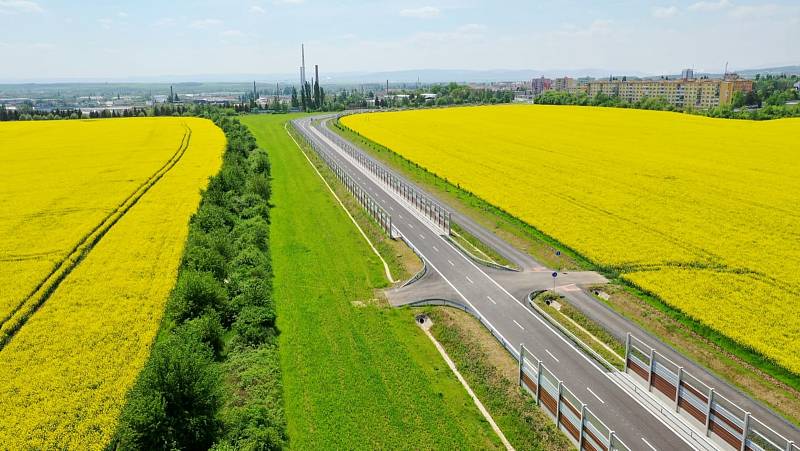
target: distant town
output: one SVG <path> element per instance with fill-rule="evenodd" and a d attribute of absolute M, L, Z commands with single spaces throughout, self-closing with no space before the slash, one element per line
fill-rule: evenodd
<path fill-rule="evenodd" d="M 581 77 L 537 78 L 519 81 L 416 83 L 385 81 L 381 83 L 339 84 L 320 84 L 319 68 L 315 66 L 315 75 L 306 81 L 304 61 L 298 83 L 250 83 L 109 84 L 40 84 L 0 85 L 0 121 L 6 117 L 28 115 L 35 119 L 52 112 L 63 117 L 66 110 L 73 117 L 127 116 L 163 105 L 215 105 L 231 107 L 241 111 L 260 111 L 283 112 L 317 110 L 338 110 L 351 108 L 388 108 L 476 103 L 566 103 L 552 100 L 558 94 L 591 99 L 606 98 L 632 105 L 654 99 L 677 110 L 707 110 L 719 107 L 756 108 L 762 104 L 753 91 L 760 74 L 744 77 L 732 72 L 719 76 L 695 75 L 694 69 L 684 69 L 679 76 L 639 77 L 610 75 L 606 78 Z M 794 74 L 789 79 L 795 93 L 800 92 L 800 79 Z M 799 95 L 786 97 L 783 104 L 796 105 Z"/>

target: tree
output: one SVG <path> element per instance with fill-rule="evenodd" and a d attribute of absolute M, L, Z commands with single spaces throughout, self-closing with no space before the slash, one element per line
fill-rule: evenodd
<path fill-rule="evenodd" d="M 296 88 L 292 85 L 291 92 L 291 106 L 296 109 L 299 105 L 298 97 L 297 96 L 297 92 Z"/>

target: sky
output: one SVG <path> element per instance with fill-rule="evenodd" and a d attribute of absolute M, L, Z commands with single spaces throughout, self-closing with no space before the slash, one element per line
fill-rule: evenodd
<path fill-rule="evenodd" d="M 651 74 L 673 74 L 688 66 L 700 71 L 722 72 L 726 62 L 736 69 L 800 64 L 800 0 L 749 1 L 745 0 L 586 1 L 418 0 L 391 1 L 323 0 L 88 1 L 0 0 L 0 80 L 115 79 L 177 75 L 265 74 L 298 73 L 300 42 L 306 43 L 306 65 L 319 64 L 324 72 L 373 72 L 414 69 L 501 69 L 570 70 L 591 68 Z"/>

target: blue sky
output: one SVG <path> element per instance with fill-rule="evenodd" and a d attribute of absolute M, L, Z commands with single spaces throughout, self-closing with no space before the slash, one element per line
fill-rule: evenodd
<path fill-rule="evenodd" d="M 251 73 L 295 73 L 299 64 L 299 43 L 306 42 L 307 64 L 317 63 L 328 72 L 369 71 L 433 68 L 464 69 L 562 69 L 599 68 L 653 73 L 674 73 L 685 67 L 719 72 L 728 60 L 734 69 L 775 65 L 800 64 L 800 4 L 797 0 L 749 1 L 744 0 L 634 1 L 555 1 L 413 0 L 404 2 L 295 0 L 164 1 L 144 0 L 134 2 L 88 1 L 0 0 L 0 79 L 123 78 L 168 75 Z"/>

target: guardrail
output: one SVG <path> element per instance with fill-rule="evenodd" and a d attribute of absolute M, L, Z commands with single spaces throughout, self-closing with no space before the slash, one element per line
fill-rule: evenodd
<path fill-rule="evenodd" d="M 438 226 L 442 228 L 446 235 L 450 235 L 450 227 L 451 215 L 450 211 L 431 198 L 425 193 L 410 184 L 380 163 L 337 134 L 325 127 L 319 128 L 327 138 L 334 142 L 363 167 L 378 178 L 384 184 L 407 201 L 416 209 Z"/>
<path fill-rule="evenodd" d="M 556 424 L 559 429 L 567 435 L 579 450 L 599 451 L 630 450 L 628 446 L 609 428 L 574 394 L 564 384 L 541 360 L 527 350 L 524 346 L 520 344 L 519 363 L 519 384 L 533 396 L 536 402 Z"/>
<path fill-rule="evenodd" d="M 741 451 L 800 451 L 794 441 L 786 438 L 767 426 L 736 404 L 725 397 L 641 340 L 628 333 L 626 339 L 625 372 L 634 376 L 651 392 L 655 389 L 662 399 L 670 399 L 675 412 L 687 416 L 693 420 L 692 424 L 707 437 L 715 437 L 715 441 Z"/>
<path fill-rule="evenodd" d="M 315 141 L 310 137 L 299 127 L 295 127 L 305 142 L 314 150 L 331 169 L 336 176 L 337 176 L 371 216 L 376 220 L 381 227 L 390 237 L 394 237 L 393 233 L 392 218 L 390 214 L 380 206 L 378 202 L 368 193 L 328 154 L 320 149 Z"/>
<path fill-rule="evenodd" d="M 527 298 L 529 305 L 541 316 L 549 323 L 555 327 L 580 348 L 608 370 L 613 371 L 617 371 L 618 367 L 613 364 L 603 357 L 596 351 L 559 322 L 553 318 L 545 311 L 534 302 L 534 293 L 530 293 Z M 622 357 L 617 356 L 618 360 L 623 361 Z"/>

